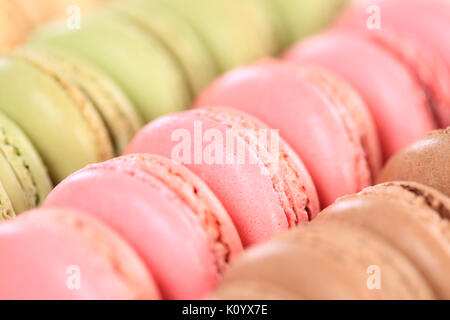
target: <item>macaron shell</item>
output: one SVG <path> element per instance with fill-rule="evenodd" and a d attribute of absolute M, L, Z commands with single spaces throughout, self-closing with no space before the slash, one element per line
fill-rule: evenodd
<path fill-rule="evenodd" d="M 21 8 L 28 19 L 32 25 L 36 25 L 43 22 L 48 20 L 53 16 L 56 4 L 57 1 L 53 0 L 15 0 L 17 7 Z"/>
<path fill-rule="evenodd" d="M 4 134 L 7 139 L 10 146 L 14 148 L 15 152 L 20 159 L 25 170 L 29 171 L 32 180 L 31 182 L 36 188 L 38 198 L 33 206 L 40 206 L 53 187 L 53 185 L 49 176 L 48 171 L 43 162 L 40 156 L 28 138 L 18 126 L 4 115 L 0 114 L 0 129 L 3 130 Z"/>
<path fill-rule="evenodd" d="M 360 185 L 357 167 L 358 159 L 363 160 L 363 148 L 356 149 L 354 143 L 350 140 L 348 132 L 341 115 L 331 102 L 303 77 L 297 66 L 290 63 L 273 60 L 264 60 L 253 65 L 232 71 L 215 81 L 196 102 L 197 107 L 214 105 L 229 106 L 246 112 L 260 119 L 273 128 L 280 130 L 280 134 L 293 148 L 304 163 L 312 178 L 317 189 L 322 207 L 329 205 L 339 196 L 357 191 L 362 187 L 367 186 L 370 182 Z M 367 171 L 364 176 L 369 177 Z"/>
<path fill-rule="evenodd" d="M 25 14 L 22 8 L 17 5 L 15 1 L 7 0 L 0 0 L 0 52 L 8 50 L 22 41 L 30 30 L 32 26 L 30 21 Z"/>
<path fill-rule="evenodd" d="M 353 227 L 338 223 L 318 224 L 314 222 L 308 226 L 303 226 L 286 233 L 268 244 L 248 250 L 246 254 L 228 270 L 224 277 L 223 284 L 244 280 L 268 282 L 292 292 L 305 299 L 429 299 L 434 297 L 426 282 L 409 261 L 398 252 L 380 239 L 372 236 L 366 232 Z M 378 266 L 382 271 L 382 287 L 378 290 L 370 290 L 367 285 L 371 274 L 366 272 L 371 265 Z"/>
<path fill-rule="evenodd" d="M 48 197 L 44 206 L 48 207 L 61 206 L 85 210 L 109 225 L 131 244 L 143 259 L 148 269 L 152 271 L 164 299 L 197 299 L 202 297 L 213 289 L 219 277 L 216 264 L 206 232 L 194 212 L 169 188 L 159 180 L 141 170 L 131 167 L 102 169 L 101 165 L 92 169 L 85 169 L 59 184 Z"/>
<path fill-rule="evenodd" d="M 268 23 L 271 25 L 270 30 L 270 38 L 277 44 L 278 50 L 277 52 L 274 52 L 274 55 L 279 54 L 281 50 L 285 49 L 290 43 L 288 26 L 283 16 L 281 8 L 272 0 L 250 0 L 253 5 L 257 6 L 262 10 L 263 10 L 269 21 Z"/>
<path fill-rule="evenodd" d="M 366 189 L 358 196 L 347 196 L 342 199 L 322 212 L 317 219 L 317 223 L 332 221 L 336 220 L 360 227 L 379 236 L 405 255 L 416 267 L 434 290 L 437 298 L 444 299 L 448 298 L 450 280 L 448 272 L 450 245 L 448 233 L 450 229 L 450 222 L 442 219 L 438 213 L 429 208 L 424 199 L 419 202 L 420 196 L 408 195 L 409 191 L 403 188 L 399 183 L 394 187 L 380 185 Z M 450 208 L 450 199 L 443 201 Z M 441 194 L 441 200 L 445 197 Z"/>
<path fill-rule="evenodd" d="M 244 1 L 238 0 L 229 0 L 229 2 L 236 2 L 239 7 L 243 12 L 246 17 L 250 20 L 257 31 L 258 35 L 261 39 L 265 52 L 270 55 L 275 55 L 279 53 L 282 48 L 282 43 L 277 32 L 278 32 L 274 15 L 272 11 L 275 7 L 268 5 L 267 0 L 248 0 Z"/>
<path fill-rule="evenodd" d="M 376 123 L 382 147 L 385 160 L 394 153 L 436 127 L 436 125 L 428 108 L 425 94 L 419 84 L 406 67 L 392 55 L 368 40 L 356 37 L 349 32 L 341 31 L 335 31 L 313 37 L 297 45 L 287 53 L 286 58 L 293 61 L 315 63 L 330 69 L 340 75 L 356 88 L 368 106 Z M 408 121 L 403 120 L 408 117 Z"/>
<path fill-rule="evenodd" d="M 86 62 L 79 59 L 60 50 L 45 48 L 41 46 L 28 45 L 15 50 L 14 54 L 46 67 L 69 78 L 84 94 L 91 102 L 101 117 L 105 125 L 114 148 L 115 155 L 120 155 L 124 150 L 126 146 L 132 138 L 142 126 L 142 121 L 135 108 L 119 87 L 105 75 L 94 67 Z"/>
<path fill-rule="evenodd" d="M 369 166 L 370 181 L 375 178 L 382 166 L 382 159 L 380 145 L 376 128 L 372 117 L 366 105 L 355 89 L 354 89 L 340 77 L 325 69 L 314 65 L 302 65 L 301 70 L 302 75 L 320 91 L 326 95 L 329 101 L 335 105 L 347 127 L 348 135 L 354 140 L 355 148 L 362 147 L 364 160 L 359 161 L 360 180 L 364 185 L 366 177 L 364 177 L 367 173 L 367 166 Z"/>
<path fill-rule="evenodd" d="M 448 169 L 450 166 L 450 128 L 443 130 L 437 130 L 430 133 L 424 138 L 414 143 L 400 151 L 391 157 L 377 178 L 378 183 L 397 180 L 404 181 L 415 181 L 432 187 L 449 196 L 450 196 L 450 173 Z"/>
<path fill-rule="evenodd" d="M 265 51 L 263 40 L 262 40 L 257 28 L 245 12 L 245 8 L 240 5 L 238 1 L 219 0 L 215 1 L 203 0 L 190 1 L 168 0 L 158 0 L 169 6 L 175 11 L 181 15 L 194 27 L 204 40 L 215 59 L 221 72 L 225 71 L 240 65 L 247 63 L 270 53 Z"/>
<path fill-rule="evenodd" d="M 342 17 L 339 22 L 340 24 L 354 26 L 358 28 L 366 28 L 367 15 L 366 10 L 370 5 L 375 5 L 379 7 L 382 14 L 382 24 L 395 30 L 413 37 L 419 41 L 424 46 L 431 48 L 440 54 L 450 69 L 450 41 L 443 41 L 446 32 L 450 27 L 450 3 L 439 0 L 429 0 L 425 1 L 417 0 L 402 0 L 398 1 L 376 0 L 369 0 L 357 5 L 351 6 Z M 417 19 L 418 15 L 422 18 Z"/>
<path fill-rule="evenodd" d="M 159 294 L 149 274 L 135 252 L 117 235 L 95 220 L 81 213 L 58 209 L 29 212 L 13 220 L 0 224 L 0 238 L 3 243 L 9 243 L 0 249 L 0 276 L 2 285 L 0 289 L 0 299 L 7 299 L 153 299 L 158 298 Z M 77 284 L 75 277 L 79 275 L 80 287 L 77 289 L 70 287 Z"/>
<path fill-rule="evenodd" d="M 293 43 L 299 39 L 309 34 L 317 31 L 329 24 L 338 11 L 346 4 L 347 0 L 304 0 L 300 1 L 296 0 L 273 0 L 274 4 L 280 9 L 289 28 L 289 42 Z"/>
<path fill-rule="evenodd" d="M 68 94 L 64 86 L 68 84 L 61 79 L 55 78 L 24 60 L 16 57 L 3 57 L 0 62 L 0 110 L 12 120 L 19 125 L 39 152 L 48 168 L 53 181 L 57 183 L 71 173 L 87 164 L 103 160 L 111 156 L 108 152 L 103 153 L 102 149 L 106 148 L 108 144 L 99 145 L 97 129 L 101 130 L 101 120 L 87 105 L 78 105 Z"/>
<path fill-rule="evenodd" d="M 182 110 L 189 106 L 192 98 L 187 82 L 177 62 L 168 50 L 162 45 L 158 39 L 137 25 L 131 23 L 113 11 L 105 10 L 82 21 L 82 29 L 69 31 L 59 26 L 48 27 L 36 33 L 32 41 L 39 43 L 66 50 L 92 63 L 107 74 L 124 90 L 138 110 L 144 121 L 148 121 L 162 114 Z M 108 52 L 108 55 L 99 55 L 98 52 Z"/>
<path fill-rule="evenodd" d="M 396 32 L 395 29 L 389 29 L 389 26 L 379 30 L 367 30 L 351 29 L 356 36 L 364 37 L 370 40 L 393 55 L 407 67 L 424 91 L 426 96 L 428 106 L 432 114 L 434 119 L 440 127 L 445 127 L 450 125 L 450 88 L 450 68 L 447 68 L 444 59 L 431 48 L 427 46 L 423 46 L 421 42 L 409 35 Z"/>
<path fill-rule="evenodd" d="M 183 17 L 160 1 L 148 1 L 135 0 L 131 1 L 113 3 L 121 12 L 128 15 L 130 19 L 156 36 L 163 42 L 180 63 L 180 65 L 186 74 L 189 81 L 191 90 L 193 94 L 199 94 L 207 84 L 211 82 L 218 73 L 218 68 L 208 48 L 201 37 L 196 31 Z"/>

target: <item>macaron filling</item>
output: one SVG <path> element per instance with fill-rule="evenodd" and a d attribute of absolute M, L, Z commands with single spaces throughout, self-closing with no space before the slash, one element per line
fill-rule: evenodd
<path fill-rule="evenodd" d="M 258 156 L 261 163 L 267 170 L 271 177 L 274 190 L 277 194 L 280 200 L 280 204 L 284 210 L 289 227 L 293 227 L 301 223 L 307 222 L 313 218 L 309 200 L 306 194 L 306 187 L 301 185 L 297 167 L 290 156 L 290 152 L 281 140 L 279 146 L 275 146 L 271 143 L 260 144 L 252 142 L 258 142 L 258 133 L 259 129 L 266 129 L 250 118 L 236 111 L 229 109 L 224 110 L 217 108 L 203 108 L 190 111 L 200 116 L 204 116 L 229 128 L 235 131 L 238 136 L 245 141 L 251 152 Z M 274 157 L 278 155 L 278 161 L 274 161 Z"/>
<path fill-rule="evenodd" d="M 215 212 L 211 211 L 211 201 L 201 191 L 202 188 L 191 182 L 189 178 L 184 177 L 183 172 L 167 165 L 158 160 L 157 157 L 141 154 L 116 158 L 101 164 L 95 164 L 88 167 L 87 170 L 97 168 L 115 170 L 129 174 L 136 178 L 148 183 L 155 184 L 148 177 L 149 175 L 160 181 L 179 197 L 181 201 L 186 204 L 196 216 L 204 229 L 208 238 L 210 248 L 218 274 L 222 274 L 230 261 L 230 257 L 232 253 L 231 246 L 225 239 L 220 222 Z"/>

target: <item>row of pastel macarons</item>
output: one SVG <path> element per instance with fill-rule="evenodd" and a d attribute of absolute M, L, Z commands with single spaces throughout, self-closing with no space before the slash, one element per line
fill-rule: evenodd
<path fill-rule="evenodd" d="M 234 206 L 233 199 L 218 199 L 204 181 L 184 166 L 162 156 L 147 154 L 131 154 L 86 167 L 67 178 L 52 191 L 41 209 L 32 210 L 0 225 L 0 242 L 8 244 L 0 248 L 0 299 L 194 299 L 207 297 L 222 299 L 448 299 L 450 293 L 448 269 L 450 265 L 449 242 L 450 197 L 449 174 L 450 132 L 450 128 L 432 132 L 395 155 L 385 169 L 385 180 L 410 180 L 399 182 L 387 182 L 341 198 L 321 212 L 311 224 L 297 227 L 278 235 L 291 222 L 293 227 L 304 211 L 285 212 L 284 220 L 275 208 L 275 198 L 267 192 L 269 181 L 261 180 L 255 172 L 248 182 L 254 189 L 243 196 L 249 202 L 265 202 L 268 195 L 273 200 L 272 207 L 257 212 L 245 211 L 228 213 L 224 207 Z M 203 172 L 223 182 L 230 196 L 242 191 L 233 189 L 232 182 L 239 182 L 238 172 L 210 170 L 204 165 Z M 205 124 L 217 116 L 231 124 L 236 111 L 208 109 L 185 113 L 185 117 L 204 117 Z M 276 237 L 261 244 L 261 238 L 242 255 L 248 235 L 270 233 Z M 279 193 L 278 206 L 283 208 L 283 201 L 302 203 L 302 188 L 285 190 L 291 193 L 288 201 Z M 305 182 L 306 175 L 283 181 L 290 186 Z M 282 183 L 272 182 L 272 193 L 282 188 Z M 238 169 L 247 179 L 249 166 Z M 294 165 L 296 156 L 286 154 Z M 244 123 L 252 123 L 252 118 L 246 118 Z"/>
<path fill-rule="evenodd" d="M 245 246 L 268 239 L 271 235 L 303 221 L 308 221 L 317 214 L 319 206 L 312 179 L 317 188 L 322 206 L 332 203 L 337 196 L 357 191 L 369 184 L 376 171 L 376 162 L 380 160 L 375 131 L 365 104 L 355 91 L 342 80 L 319 67 L 305 65 L 301 67 L 275 61 L 268 61 L 256 64 L 264 69 L 255 79 L 266 73 L 269 80 L 260 87 L 254 79 L 248 83 L 243 75 L 251 75 L 253 66 L 230 73 L 213 85 L 199 100 L 201 105 L 209 96 L 221 100 L 213 104 L 229 105 L 257 115 L 271 125 L 271 118 L 277 119 L 281 133 L 300 155 L 308 170 L 287 145 L 281 143 L 280 171 L 273 172 L 267 176 L 262 176 L 255 166 L 188 166 L 204 180 L 222 202 L 236 225 L 241 239 Z M 266 126 L 255 120 L 250 120 L 247 115 L 220 109 L 213 109 L 168 116 L 157 120 L 144 129 L 132 144 L 139 147 L 132 152 L 143 151 L 169 156 L 174 147 L 170 133 L 181 127 L 192 128 L 196 121 L 207 122 L 207 126 L 219 126 L 222 131 L 231 126 L 240 132 Z M 422 103 L 408 104 L 409 110 L 401 109 L 395 121 L 386 113 L 392 109 L 376 100 L 368 105 L 375 119 L 382 119 L 377 123 L 379 132 L 386 128 L 379 125 L 386 123 L 388 128 L 381 142 L 386 143 L 399 136 L 404 140 L 390 149 L 382 148 L 389 155 L 415 137 L 409 129 L 419 127 L 417 135 L 436 126 L 434 118 L 439 120 L 449 106 L 444 103 L 434 103 L 429 105 L 443 111 L 436 112 L 434 117 Z M 426 84 L 430 84 L 428 91 L 434 92 L 437 102 L 441 98 L 439 90 L 433 91 L 430 82 L 414 74 L 394 91 L 376 91 L 367 96 L 363 86 L 359 89 L 366 101 L 377 94 L 386 102 L 397 92 L 406 93 L 405 88 L 414 89 L 419 96 Z M 363 36 L 340 31 L 331 37 L 340 36 L 352 43 L 362 43 L 373 52 L 382 51 Z M 395 63 L 400 75 L 412 73 L 409 65 L 388 50 L 381 56 Z M 421 115 L 415 118 L 419 122 L 407 125 L 407 131 L 394 131 L 396 125 L 404 118 L 409 117 L 409 112 Z M 19 55 L 27 62 L 31 62 L 42 69 L 49 68 L 38 59 L 40 55 L 27 53 Z M 267 116 L 257 114 L 260 105 L 251 103 L 261 97 L 266 97 L 259 103 L 263 106 L 264 101 L 270 101 L 272 108 Z M 274 75 L 280 75 L 279 79 L 291 79 L 295 85 L 289 87 L 287 83 L 278 87 L 273 85 Z M 237 106 L 222 99 L 230 97 L 229 93 L 234 93 L 234 99 L 244 100 L 247 96 L 250 101 Z M 67 82 L 56 72 L 52 70 L 54 79 L 65 88 Z M 338 149 L 336 154 L 314 168 L 314 160 L 319 161 Z M 309 97 L 309 107 L 297 107 L 304 97 Z M 431 64 L 420 65 L 427 70 L 441 70 L 439 74 L 445 74 L 445 68 L 431 69 Z M 325 148 L 313 157 L 306 152 L 319 147 Z M 291 122 L 299 117 L 309 120 L 300 126 Z M 388 83 L 389 79 L 379 66 L 380 79 Z M 245 97 L 247 84 L 251 90 L 254 83 L 257 87 Z M 307 126 L 312 118 L 321 126 Z M 284 73 L 276 73 L 271 65 L 278 66 Z M 301 88 L 305 92 L 300 96 L 295 96 L 295 92 Z M 223 80 L 234 74 L 239 81 L 235 82 L 231 76 L 229 81 Z M 291 101 L 297 105 L 288 108 L 287 101 Z M 299 130 L 303 136 L 291 138 Z M 302 141 L 303 146 L 297 147 L 294 141 Z M 328 34 L 319 44 L 327 43 Z M 340 75 L 352 82 L 352 77 Z M 305 125 L 315 133 L 304 130 Z M 89 109 L 83 109 L 85 114 L 89 115 Z M 261 160 L 265 167 L 271 164 Z M 375 54 L 370 62 L 376 63 Z M 354 86 L 364 80 L 364 75 Z M 80 97 L 75 92 L 70 97 Z M 409 61 L 416 62 L 416 55 Z M 224 168 L 229 171 L 218 174 Z M 27 117 L 33 121 L 39 118 Z M 391 82 L 389 88 L 397 83 Z M 70 149 L 74 145 L 66 144 Z M 274 94 L 279 91 L 283 94 Z"/>
<path fill-rule="evenodd" d="M 282 211 L 291 215 L 288 224 L 311 219 L 318 212 L 319 200 L 323 208 L 332 203 L 337 197 L 358 191 L 372 183 L 382 163 L 381 152 L 385 158 L 439 124 L 448 125 L 448 70 L 437 54 L 430 60 L 420 60 L 425 54 L 408 56 L 402 48 L 393 49 L 404 42 L 387 42 L 393 34 L 389 28 L 389 33 L 369 34 L 338 30 L 302 42 L 287 55 L 295 60 L 322 63 L 340 75 L 334 75 L 321 67 L 304 64 L 298 67 L 293 64 L 270 60 L 232 71 L 218 80 L 199 97 L 197 105 L 225 105 L 241 109 L 261 119 L 271 126 L 280 129 L 280 133 L 302 160 L 286 161 L 286 157 L 281 159 L 282 179 L 277 172 L 270 177 L 283 190 L 304 188 L 303 192 L 295 191 L 296 196 L 284 195 Z M 49 179 L 41 162 L 29 143 L 14 142 L 14 134 L 6 136 L 5 148 L 16 152 L 5 152 L 14 165 L 6 166 L 2 175 L 4 206 L 2 216 L 12 216 L 41 203 L 52 187 L 50 180 L 56 183 L 88 163 L 103 161 L 121 153 L 142 124 L 138 113 L 118 87 L 93 67 L 58 50 L 25 47 L 2 60 L 0 105 L 1 111 L 17 123 L 34 145 L 51 173 Z M 136 140 L 144 139 L 147 135 L 155 137 L 143 151 L 170 156 L 175 144 L 169 133 L 183 125 L 191 126 L 192 119 L 169 121 L 179 115 L 171 115 L 157 120 L 143 130 Z M 229 195 L 221 187 L 204 173 L 200 175 L 220 198 L 231 199 L 238 204 L 226 209 L 233 214 L 245 208 L 253 213 L 271 207 L 267 212 L 281 211 L 270 196 L 260 203 Z M 250 188 L 243 177 L 233 186 L 246 195 Z M 416 3 L 425 13 L 434 2 L 422 2 L 403 0 L 403 4 Z M 301 185 L 292 187 L 288 182 L 290 175 L 299 175 L 303 179 Z M 245 235 L 244 244 L 251 243 L 268 235 Z M 437 13 L 445 10 L 431 10 L 429 16 L 438 18 Z M 433 43 L 436 53 L 444 50 L 438 43 Z M 429 24 L 422 24 L 422 34 L 427 32 Z M 364 71 L 363 65 L 374 66 L 374 70 Z M 382 152 L 379 147 L 377 131 L 381 139 Z M 409 48 L 419 40 L 409 40 Z M 287 145 L 285 153 L 294 154 Z M 413 73 L 415 64 L 421 72 Z M 344 79 L 358 89 L 358 94 Z M 172 122 L 172 127 L 158 124 Z"/>
<path fill-rule="evenodd" d="M 23 42 L 31 31 L 41 24 L 53 19 L 66 15 L 67 11 L 73 14 L 74 12 L 70 7 L 76 4 L 83 14 L 106 0 L 78 0 L 75 2 L 71 0 L 0 0 L 0 52 L 6 51 Z"/>
<path fill-rule="evenodd" d="M 337 77 L 318 67 L 304 66 L 298 71 L 284 63 L 268 61 L 233 71 L 218 80 L 200 96 L 196 105 L 223 105 L 239 108 L 259 118 L 274 128 L 280 129 L 281 135 L 301 157 L 314 181 L 323 206 L 330 204 L 340 195 L 357 191 L 370 184 L 380 168 L 382 161 L 399 149 L 439 125 L 444 127 L 449 124 L 449 77 L 446 43 L 439 38 L 447 23 L 448 5 L 441 1 L 402 0 L 397 2 L 377 1 L 384 11 L 384 29 L 366 32 L 354 30 L 366 25 L 359 21 L 361 7 L 350 8 L 340 24 L 354 26 L 351 31 L 334 31 L 303 41 L 286 56 L 301 63 L 313 63 L 334 71 Z M 154 81 L 150 81 L 157 70 L 167 74 L 167 68 L 144 68 L 141 59 L 164 66 L 151 56 L 155 50 L 144 51 L 123 44 L 116 46 L 117 32 L 127 30 L 123 38 L 133 43 L 148 43 L 149 28 L 137 27 L 124 12 L 132 11 L 148 23 L 161 23 L 167 20 L 172 11 L 159 0 L 150 3 L 137 0 L 116 4 L 95 15 L 84 24 L 82 30 L 71 31 L 51 27 L 38 36 L 46 45 L 27 46 L 2 59 L 0 66 L 0 111 L 17 123 L 33 143 L 49 170 L 51 179 L 55 184 L 86 164 L 105 160 L 120 154 L 144 122 L 161 113 L 175 111 L 163 99 L 152 100 L 161 93 L 172 101 L 178 91 L 160 76 Z M 421 23 L 394 24 L 405 8 L 425 12 Z M 251 59 L 233 48 L 226 55 L 239 56 L 237 65 Z M 179 54 L 179 60 L 190 60 L 183 53 L 193 51 L 174 48 L 179 41 L 173 41 L 172 51 Z M 177 23 L 170 19 L 169 27 L 158 29 L 175 34 Z M 198 6 L 221 6 L 221 0 L 210 4 L 199 0 Z M 205 66 L 192 69 L 192 74 L 203 74 Z M 235 34 L 226 32 L 226 41 L 235 41 Z M 100 72 L 104 72 L 118 81 L 116 85 Z M 91 60 L 84 50 L 89 50 L 98 60 Z M 44 188 L 38 196 L 43 200 L 48 191 Z M 104 25 L 103 34 L 92 25 Z M 131 35 L 137 32 L 142 36 L 140 42 Z M 109 43 L 111 48 L 97 47 L 102 43 Z M 70 54 L 67 45 L 78 46 Z M 338 77 L 347 80 L 358 92 L 354 90 Z M 161 19 L 148 19 L 159 13 Z M 138 96 L 147 101 L 139 105 Z M 223 21 L 235 21 L 226 15 Z M 218 39 L 217 29 L 211 38 Z M 377 140 L 377 132 L 380 138 L 381 152 Z M 188 21 L 177 19 L 184 26 Z M 299 119 L 308 119 L 299 125 Z M 110 59 L 108 66 L 102 62 Z"/>
<path fill-rule="evenodd" d="M 100 162 L 121 154 L 128 143 L 145 122 L 163 113 L 187 108 L 196 93 L 220 72 L 259 57 L 277 52 L 297 37 L 325 25 L 342 2 L 327 0 L 316 4 L 286 0 L 274 2 L 265 0 L 237 1 L 197 1 L 189 6 L 182 1 L 157 0 L 151 1 L 133 0 L 116 2 L 83 19 L 81 30 L 69 30 L 64 23 L 57 23 L 37 32 L 27 44 L 0 58 L 0 111 L 20 128 L 29 140 L 26 147 L 14 145 L 17 150 L 15 167 L 26 179 L 14 177 L 8 170 L 2 176 L 2 182 L 7 185 L 5 194 L 11 194 L 2 216 L 13 215 L 40 203 L 52 187 L 70 174 L 90 163 Z M 314 22 L 303 18 L 298 29 L 293 29 L 294 16 L 309 13 L 317 17 Z M 273 14 L 272 6 L 289 16 L 288 23 L 280 27 L 284 14 Z M 269 37 L 274 43 L 272 50 L 263 45 Z M 245 17 L 247 11 L 252 13 L 252 20 Z M 189 83 L 193 84 L 196 90 L 188 90 Z M 7 134 L 9 140 L 14 141 L 14 134 Z M 37 1 L 34 6 L 49 4 Z M 38 161 L 37 152 L 43 159 Z M 42 163 L 48 168 L 47 175 Z M 22 132 L 19 140 L 24 140 Z"/>

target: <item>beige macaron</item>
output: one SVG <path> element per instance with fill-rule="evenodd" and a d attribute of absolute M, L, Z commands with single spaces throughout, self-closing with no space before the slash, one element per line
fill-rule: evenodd
<path fill-rule="evenodd" d="M 364 189 L 360 194 L 343 197 L 333 205 L 321 212 L 315 222 L 327 224 L 333 221 L 348 224 L 371 233 L 381 238 L 404 255 L 412 263 L 428 282 L 436 297 L 442 299 L 450 299 L 450 243 L 450 199 L 438 191 L 424 185 L 412 182 L 391 182 Z"/>
<path fill-rule="evenodd" d="M 364 230 L 345 223 L 331 221 L 326 223 L 315 223 L 295 229 L 262 246 L 252 248 L 225 273 L 224 279 L 217 292 L 218 297 L 232 298 L 229 293 L 234 283 L 251 282 L 259 282 L 262 289 L 259 295 L 251 294 L 256 298 L 264 298 L 267 294 L 264 288 L 269 285 L 288 293 L 298 299 L 433 299 L 434 294 L 422 276 L 408 259 L 401 253 L 377 236 Z M 240 296 L 236 291 L 236 299 Z"/>

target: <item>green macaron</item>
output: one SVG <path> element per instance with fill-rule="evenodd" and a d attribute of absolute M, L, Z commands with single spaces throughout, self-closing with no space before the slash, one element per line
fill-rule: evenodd
<path fill-rule="evenodd" d="M 4 219 L 10 218 L 17 214 L 41 205 L 44 200 L 52 188 L 52 184 L 46 168 L 37 152 L 27 137 L 19 127 L 11 120 L 0 112 L 0 221 Z"/>
<path fill-rule="evenodd" d="M 92 103 L 100 115 L 108 131 L 109 136 L 113 145 L 116 156 L 121 155 L 128 144 L 142 126 L 142 121 L 135 108 L 131 103 L 128 98 L 116 84 L 96 68 L 86 62 L 79 59 L 60 50 L 41 47 L 37 46 L 28 45 L 15 51 L 15 55 L 23 57 L 40 65 L 45 66 L 53 72 L 69 78 L 87 97 Z"/>
<path fill-rule="evenodd" d="M 241 6 L 243 11 L 246 13 L 248 19 L 251 19 L 255 28 L 257 29 L 258 33 L 264 44 L 265 52 L 271 55 L 278 55 L 288 45 L 288 31 L 281 12 L 277 6 L 273 4 L 273 0 L 230 0 L 236 2 L 235 6 Z"/>
<path fill-rule="evenodd" d="M 197 95 L 217 76 L 219 71 L 210 51 L 200 36 L 188 22 L 176 12 L 162 2 L 156 1 L 129 0 L 124 2 L 112 2 L 111 7 L 117 10 L 130 20 L 130 22 L 139 26 L 144 30 L 158 38 L 168 49 L 179 63 L 182 70 L 186 75 L 193 95 Z"/>
<path fill-rule="evenodd" d="M 178 63 L 172 54 L 161 41 L 142 26 L 132 22 L 117 11 L 107 8 L 83 19 L 80 29 L 69 30 L 63 25 L 49 26 L 39 31 L 32 37 L 32 41 L 41 44 L 66 50 L 92 63 L 112 78 L 126 93 L 138 110 L 144 121 L 149 121 L 162 114 L 182 110 L 189 106 L 193 98 L 189 88 L 188 82 Z"/>
<path fill-rule="evenodd" d="M 288 28 L 290 43 L 293 43 L 302 38 L 325 27 L 332 22 L 333 19 L 341 8 L 345 6 L 348 0 L 272 0 L 274 5 L 278 7 L 282 14 L 285 22 Z"/>
<path fill-rule="evenodd" d="M 0 110 L 20 127 L 28 137 L 39 153 L 47 167 L 54 183 L 58 183 L 68 175 L 90 163 L 106 160 L 114 156 L 112 143 L 105 125 L 98 111 L 88 97 L 74 84 L 72 80 L 61 73 L 53 70 L 46 65 L 20 55 L 10 55 L 0 57 Z"/>
<path fill-rule="evenodd" d="M 255 25 L 255 14 L 244 5 L 240 4 L 240 0 L 198 0 L 194 1 L 186 0 L 155 0 L 163 3 L 169 6 L 181 16 L 186 19 L 201 36 L 212 53 L 221 72 L 226 71 L 234 67 L 247 63 L 264 56 L 272 54 L 268 49 L 257 23 Z"/>

